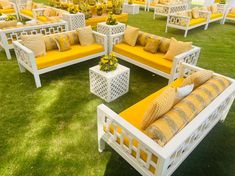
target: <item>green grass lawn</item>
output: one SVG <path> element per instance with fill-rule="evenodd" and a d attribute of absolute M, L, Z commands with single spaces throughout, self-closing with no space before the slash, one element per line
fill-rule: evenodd
<path fill-rule="evenodd" d="M 96 109 L 97 105 L 104 103 L 117 112 L 121 111 L 168 84 L 167 80 L 163 78 L 125 62 L 119 61 L 131 69 L 130 90 L 128 93 L 112 103 L 106 103 L 94 95 L 90 93 L 89 88 L 88 68 L 97 64 L 99 59 L 89 61 L 42 75 L 42 88 L 36 89 L 34 82 L 33 76 L 28 72 L 21 74 L 15 58 L 10 61 L 6 60 L 5 54 L 2 50 L 0 53 L 0 176 L 18 175 L 27 176 L 33 175 L 96 176 L 140 176 L 137 172 L 115 152 L 108 146 L 104 153 L 100 154 L 97 149 Z M 211 24 L 206 32 L 201 28 L 190 31 L 187 39 L 183 39 L 183 31 L 170 29 L 168 33 L 164 33 L 166 18 L 158 18 L 155 22 L 152 18 L 152 12 L 147 13 L 142 12 L 138 15 L 130 15 L 128 24 L 138 27 L 144 31 L 168 37 L 174 37 L 180 40 L 191 41 L 196 45 L 202 48 L 198 65 L 222 74 L 235 78 L 235 23 L 228 23 L 224 25 L 216 24 Z M 234 104 L 226 120 L 223 124 L 218 124 L 192 153 L 183 163 L 173 176 L 235 176 L 235 106 Z"/>

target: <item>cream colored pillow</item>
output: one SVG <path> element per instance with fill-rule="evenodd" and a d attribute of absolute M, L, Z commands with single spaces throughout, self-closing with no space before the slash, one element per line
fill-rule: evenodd
<path fill-rule="evenodd" d="M 159 3 L 162 4 L 168 4 L 169 2 L 169 0 L 159 0 Z"/>
<path fill-rule="evenodd" d="M 32 10 L 33 4 L 33 2 L 29 0 L 29 1 L 26 2 L 26 8 L 24 9 L 28 10 Z"/>
<path fill-rule="evenodd" d="M 170 42 L 171 40 L 167 38 L 162 38 L 161 41 L 161 45 L 160 43 L 159 50 L 160 52 L 165 54 L 165 52 L 166 54 L 169 48 L 170 44 Z"/>
<path fill-rule="evenodd" d="M 16 27 L 17 25 L 17 21 L 15 20 L 11 20 L 13 21 L 0 21 L 0 29 L 12 27 Z"/>
<path fill-rule="evenodd" d="M 170 110 L 173 106 L 175 99 L 176 94 L 176 90 L 175 87 L 168 87 L 155 99 L 153 101 L 148 108 L 144 115 L 143 120 L 141 124 L 141 129 L 144 130 L 150 125 L 156 121 L 157 119 Z"/>
<path fill-rule="evenodd" d="M 196 19 L 200 17 L 199 14 L 199 9 L 200 8 L 196 7 L 192 9 L 192 16 L 195 20 Z"/>
<path fill-rule="evenodd" d="M 131 46 L 135 46 L 136 44 L 136 43 L 138 36 L 139 32 L 139 28 L 136 28 L 131 26 L 127 26 L 124 32 L 124 39 L 125 43 L 126 43 Z"/>
<path fill-rule="evenodd" d="M 233 7 L 230 11 L 231 14 L 235 14 L 235 7 Z"/>
<path fill-rule="evenodd" d="M 26 47 L 33 51 L 33 52 L 36 58 L 37 57 L 47 54 L 46 53 L 46 49 L 43 36 L 42 34 L 36 34 L 34 35 L 21 35 L 22 44 Z"/>
<path fill-rule="evenodd" d="M 218 11 L 217 4 L 213 4 L 212 6 L 211 4 L 211 10 L 212 14 L 214 14 L 218 13 Z"/>
<path fill-rule="evenodd" d="M 192 42 L 186 42 L 178 41 L 174 38 L 171 38 L 171 40 L 169 48 L 167 52 L 164 56 L 164 58 L 169 60 L 173 60 L 175 57 L 176 56 L 187 51 L 191 50 L 192 48 Z"/>
<path fill-rule="evenodd" d="M 7 0 L 3 0 L 5 1 L 0 1 L 0 5 L 2 9 L 12 9 L 13 8 L 11 2 Z"/>
<path fill-rule="evenodd" d="M 91 44 L 95 43 L 95 40 L 93 35 L 91 26 L 85 26 L 87 27 L 79 28 L 77 30 L 79 38 L 80 44 L 83 46 L 91 45 Z"/>
<path fill-rule="evenodd" d="M 182 87 L 192 84 L 194 84 L 194 86 L 195 88 L 201 85 L 210 79 L 213 75 L 213 71 L 207 70 L 201 70 L 203 71 L 198 71 L 188 76 L 183 82 L 181 86 Z"/>

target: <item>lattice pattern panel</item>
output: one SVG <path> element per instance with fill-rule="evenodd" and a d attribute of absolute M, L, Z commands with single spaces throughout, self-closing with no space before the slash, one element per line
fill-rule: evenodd
<path fill-rule="evenodd" d="M 145 144 L 139 141 L 130 133 L 126 130 L 122 129 L 121 132 L 118 130 L 120 126 L 114 122 L 112 122 L 106 115 L 106 119 L 104 125 L 104 132 L 108 134 L 109 134 L 110 138 L 108 139 L 110 140 L 122 151 L 140 165 L 144 171 L 145 169 L 146 173 L 148 173 L 149 176 L 153 176 L 157 174 L 157 169 L 158 157 L 151 152 L 146 146 Z"/>
<path fill-rule="evenodd" d="M 67 21 L 69 26 L 69 30 L 74 30 L 78 28 L 84 27 L 85 25 L 85 15 L 82 13 L 79 13 L 75 14 L 63 14 L 63 20 Z"/>
<path fill-rule="evenodd" d="M 170 9 L 170 13 L 177 13 L 178 12 L 187 10 L 187 6 L 188 8 L 187 4 L 181 4 L 183 5 L 178 6 L 180 5 L 172 6 Z"/>
<path fill-rule="evenodd" d="M 185 25 L 189 24 L 190 20 L 189 18 L 182 16 L 183 17 L 175 16 L 170 16 L 168 20 L 169 25 L 170 24 L 182 26 L 187 26 Z"/>
<path fill-rule="evenodd" d="M 51 34 L 65 32 L 66 30 L 66 26 L 64 25 L 61 25 L 57 26 L 46 26 L 48 27 L 42 26 L 35 26 L 35 28 L 25 29 L 26 28 L 19 29 L 21 28 L 17 28 L 17 30 L 14 30 L 9 32 L 5 32 L 6 37 L 9 44 L 16 40 L 20 40 L 21 39 L 21 35 L 39 34 L 49 35 Z"/>
<path fill-rule="evenodd" d="M 22 60 L 27 66 L 28 64 L 28 67 L 32 68 L 32 67 L 31 63 L 29 59 L 29 55 L 23 50 L 19 49 L 21 48 L 15 47 L 14 46 L 15 53 L 18 59 Z"/>
<path fill-rule="evenodd" d="M 90 91 L 94 94 L 98 96 L 108 102 L 110 102 L 116 99 L 124 94 L 128 92 L 129 88 L 129 69 L 126 70 L 121 72 L 117 75 L 115 77 L 107 78 L 106 76 L 99 74 L 94 71 L 90 69 L 89 73 L 90 79 Z"/>
<path fill-rule="evenodd" d="M 177 164 L 183 160 L 181 158 L 188 154 L 194 145 L 198 143 L 202 137 L 207 134 L 210 129 L 221 119 L 226 111 L 228 111 L 228 106 L 233 99 L 233 95 L 231 95 L 204 121 L 191 136 L 187 138 L 187 140 L 183 143 L 181 147 L 179 147 L 177 151 L 170 157 L 170 163 L 167 168 L 168 172 L 173 168 L 174 168 L 173 166 Z"/>
<path fill-rule="evenodd" d="M 166 15 L 168 15 L 169 9 L 169 7 L 165 6 L 156 6 L 156 10 L 155 8 L 156 13 Z"/>
<path fill-rule="evenodd" d="M 120 23 L 117 25 L 112 26 L 101 23 L 100 22 L 97 26 L 97 32 L 104 34 L 108 36 L 115 34 L 124 32 L 125 30 L 125 24 L 122 24 Z"/>

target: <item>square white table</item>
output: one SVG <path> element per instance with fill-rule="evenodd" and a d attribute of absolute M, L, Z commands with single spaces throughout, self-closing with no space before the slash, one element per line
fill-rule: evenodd
<path fill-rule="evenodd" d="M 100 66 L 98 65 L 93 67 L 89 69 L 90 87 L 90 92 L 98 96 L 103 99 L 107 102 L 110 102 L 114 100 L 123 95 L 129 91 L 129 85 L 130 69 L 126 67 L 119 64 L 116 70 L 109 72 L 105 72 L 100 70 Z"/>
<path fill-rule="evenodd" d="M 139 10 L 140 6 L 137 4 L 132 4 L 124 3 L 123 6 L 123 13 L 134 14 L 139 14 Z"/>

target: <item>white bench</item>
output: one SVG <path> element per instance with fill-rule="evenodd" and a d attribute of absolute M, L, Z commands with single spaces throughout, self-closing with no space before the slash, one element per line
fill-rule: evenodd
<path fill-rule="evenodd" d="M 188 156 L 206 136 L 219 121 L 224 121 L 235 98 L 235 82 L 233 79 L 227 78 L 233 83 L 228 87 L 218 96 L 187 125 L 179 132 L 163 147 L 161 146 L 121 117 L 119 115 L 103 104 L 98 106 L 97 113 L 98 139 L 98 148 L 100 152 L 104 151 L 106 142 L 110 146 L 143 176 L 168 176 L 172 174 Z M 201 70 L 201 68 L 182 63 L 180 70 L 180 76 L 184 76 L 185 71 L 187 72 Z M 145 161 L 140 157 L 141 150 L 147 154 L 147 160 Z M 124 137 L 129 140 L 129 146 L 124 145 Z M 153 173 L 149 171 L 150 164 L 154 168 L 155 172 Z M 133 139 L 139 143 L 137 148 L 133 143 Z M 152 160 L 153 155 L 157 157 L 157 162 Z M 109 127 L 112 126 L 114 130 L 110 133 Z M 117 128 L 122 128 L 121 134 L 118 132 Z M 135 151 L 136 155 L 132 156 L 132 151 Z"/>

